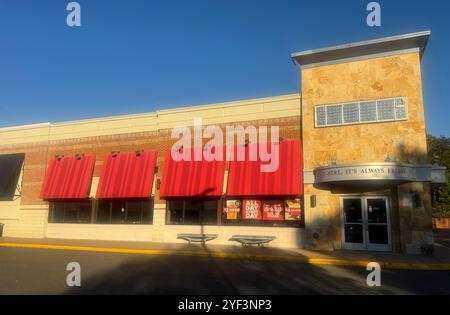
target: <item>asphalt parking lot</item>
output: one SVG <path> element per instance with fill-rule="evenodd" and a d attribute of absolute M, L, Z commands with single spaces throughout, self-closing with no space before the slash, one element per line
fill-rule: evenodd
<path fill-rule="evenodd" d="M 195 295 L 206 294 L 234 295 L 239 294 L 265 295 L 274 294 L 450 294 L 450 271 L 381 270 L 381 287 L 371 288 L 366 285 L 367 270 L 359 267 L 325 266 L 288 262 L 260 261 L 242 259 L 224 259 L 209 257 L 190 257 L 159 255 L 152 256 L 131 254 L 20 248 L 0 248 L 0 294 L 191 294 Z M 78 262 L 81 268 L 81 287 L 67 287 L 66 279 L 69 272 L 66 268 L 69 262 Z"/>

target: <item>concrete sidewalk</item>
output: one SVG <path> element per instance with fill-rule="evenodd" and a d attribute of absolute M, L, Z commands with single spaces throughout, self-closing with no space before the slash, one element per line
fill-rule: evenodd
<path fill-rule="evenodd" d="M 326 265 L 355 266 L 366 267 L 369 262 L 378 262 L 383 268 L 390 269 L 419 270 L 450 270 L 450 249 L 436 243 L 435 256 L 416 256 L 403 254 L 374 252 L 344 251 L 327 252 L 298 249 L 282 249 L 270 247 L 251 247 L 211 245 L 168 243 L 132 242 L 88 240 L 35 239 L 11 238 L 0 238 L 0 247 L 27 248 L 36 248 L 54 250 L 64 250 L 121 253 L 143 255 L 162 255 L 185 256 L 208 257 L 224 259 L 236 259 L 255 260 L 278 261 Z"/>

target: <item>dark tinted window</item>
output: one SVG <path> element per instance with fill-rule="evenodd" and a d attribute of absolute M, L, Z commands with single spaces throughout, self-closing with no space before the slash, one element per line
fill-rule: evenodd
<path fill-rule="evenodd" d="M 52 202 L 50 205 L 49 219 L 49 223 L 66 223 L 83 224 L 87 224 L 91 223 L 92 211 L 92 204 L 89 200 L 88 202 Z"/>
<path fill-rule="evenodd" d="M 192 200 L 185 200 L 183 201 L 167 201 L 167 224 L 178 225 L 217 225 L 217 200 L 200 201 Z"/>
<path fill-rule="evenodd" d="M 55 204 L 51 204 L 50 207 L 50 215 L 49 222 L 52 223 L 63 223 L 64 221 L 64 211 L 65 205 L 62 203 L 57 203 Z"/>
<path fill-rule="evenodd" d="M 101 224 L 153 224 L 153 200 L 138 200 L 134 201 L 118 200 L 113 201 L 99 201 L 97 205 L 97 218 L 96 223 Z"/>
<path fill-rule="evenodd" d="M 126 206 L 125 202 L 117 201 L 111 202 L 112 206 L 112 210 L 111 223 L 114 224 L 124 224 L 126 221 Z"/>
<path fill-rule="evenodd" d="M 202 214 L 202 219 L 205 224 L 216 224 L 217 222 L 217 201 L 213 200 L 214 201 L 206 201 L 204 202 L 204 206 Z"/>
<path fill-rule="evenodd" d="M 183 223 L 186 224 L 200 224 L 202 220 L 201 215 L 203 204 L 203 202 L 199 201 L 186 201 L 185 204 L 185 213 Z"/>
<path fill-rule="evenodd" d="M 111 205 L 109 202 L 99 201 L 97 204 L 97 214 L 96 223 L 102 224 L 106 224 L 110 223 L 111 219 Z"/>
<path fill-rule="evenodd" d="M 21 153 L 19 154 L 0 155 L 0 200 L 13 200 L 16 195 L 21 194 L 17 190 L 18 182 L 23 164 L 25 156 L 25 154 Z"/>
<path fill-rule="evenodd" d="M 168 201 L 167 204 L 167 210 L 168 208 L 167 215 L 167 224 L 181 224 L 183 223 L 184 209 L 184 201 Z"/>

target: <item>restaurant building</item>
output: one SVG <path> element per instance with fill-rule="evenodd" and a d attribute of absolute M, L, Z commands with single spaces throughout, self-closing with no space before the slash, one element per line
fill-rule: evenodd
<path fill-rule="evenodd" d="M 430 191 L 431 183 L 446 183 L 446 169 L 428 164 L 421 76 L 421 61 L 430 33 L 423 32 L 292 54 L 292 60 L 301 69 L 302 93 L 259 99 L 158 111 L 151 113 L 55 123 L 50 123 L 4 128 L 0 129 L 0 223 L 4 224 L 3 236 L 60 239 L 111 240 L 149 242 L 184 242 L 176 237 L 182 233 L 217 234 L 217 238 L 207 244 L 233 244 L 228 240 L 235 235 L 275 236 L 272 247 L 320 249 L 325 250 L 348 249 L 424 253 L 433 243 Z M 177 140 L 171 137 L 173 127 L 186 126 L 193 130 L 194 121 L 201 117 L 204 127 L 219 126 L 225 135 L 228 126 L 247 128 L 279 127 L 279 166 L 275 172 L 261 173 L 262 159 L 238 161 L 174 161 L 170 151 Z M 246 137 L 244 152 L 247 158 L 255 141 Z M 184 149 L 192 157 L 207 147 Z"/>

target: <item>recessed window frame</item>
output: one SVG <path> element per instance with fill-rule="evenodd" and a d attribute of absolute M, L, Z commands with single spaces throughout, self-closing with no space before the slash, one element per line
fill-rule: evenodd
<path fill-rule="evenodd" d="M 166 200 L 166 225 L 171 226 L 195 226 L 199 225 L 210 226 L 216 226 L 220 225 L 219 214 L 221 203 L 220 199 L 172 199 L 170 200 Z M 190 221 L 187 212 L 193 211 L 188 207 L 195 207 L 195 203 L 197 208 L 196 211 L 198 211 L 198 221 Z M 171 211 L 181 211 L 181 218 L 177 218 Z M 215 203 L 215 207 L 207 209 L 207 202 L 211 202 Z M 209 222 L 206 221 L 211 214 L 215 214 L 215 218 Z M 177 203 L 182 206 L 177 209 L 173 207 Z M 213 218 L 211 216 L 209 219 Z"/>
<path fill-rule="evenodd" d="M 76 200 L 54 201 L 50 201 L 49 205 L 48 224 L 69 224 L 86 225 L 92 223 L 93 211 L 93 200 L 89 199 L 85 200 Z M 82 207 L 90 207 L 88 220 L 84 221 L 80 220 L 80 213 L 82 213 Z M 77 220 L 68 220 L 66 213 L 70 212 L 76 212 L 77 216 Z M 79 207 L 75 210 L 69 210 L 74 207 Z"/>
<path fill-rule="evenodd" d="M 372 100 L 364 100 L 341 103 L 332 104 L 320 105 L 314 107 L 314 122 L 316 128 L 322 128 L 340 126 L 353 125 L 368 124 L 386 122 L 402 121 L 406 121 L 409 119 L 408 112 L 408 101 L 406 97 L 394 97 L 392 98 L 387 98 Z M 376 119 L 372 121 L 361 121 L 361 103 L 374 102 L 375 105 Z M 380 119 L 378 102 L 389 101 L 391 100 L 394 102 L 393 110 L 394 112 L 394 119 Z M 357 122 L 345 122 L 344 115 L 344 107 L 347 105 L 352 105 L 354 104 L 358 104 L 358 108 L 359 118 Z M 328 123 L 328 119 L 327 110 L 328 107 L 334 107 L 336 106 L 341 106 L 341 123 L 337 124 L 332 124 Z M 318 110 L 324 110 L 325 114 L 325 124 L 319 124 L 318 117 Z M 399 112 L 398 108 L 404 108 L 405 116 L 401 117 L 398 116 Z M 403 102 L 403 105 L 398 105 L 398 101 Z"/>
<path fill-rule="evenodd" d="M 95 219 L 95 224 L 104 225 L 143 226 L 146 225 L 153 225 L 154 207 L 154 199 L 103 199 L 101 200 L 97 200 L 95 208 L 96 208 Z M 140 208 L 140 220 L 131 222 L 129 219 L 130 209 L 131 206 L 136 206 L 137 204 Z M 106 209 L 109 209 L 109 214 L 107 217 L 100 219 L 100 212 Z M 123 220 L 119 220 L 120 216 L 117 213 L 117 208 L 123 208 Z M 148 212 L 146 215 L 146 210 Z M 144 220 L 147 218 L 149 220 Z"/>
<path fill-rule="evenodd" d="M 0 172 L 2 177 L 0 180 L 0 202 L 9 202 L 14 201 L 22 197 L 22 181 L 23 173 L 25 162 L 25 153 L 13 153 L 11 154 L 0 154 Z M 6 171 L 6 175 L 3 173 Z"/>

